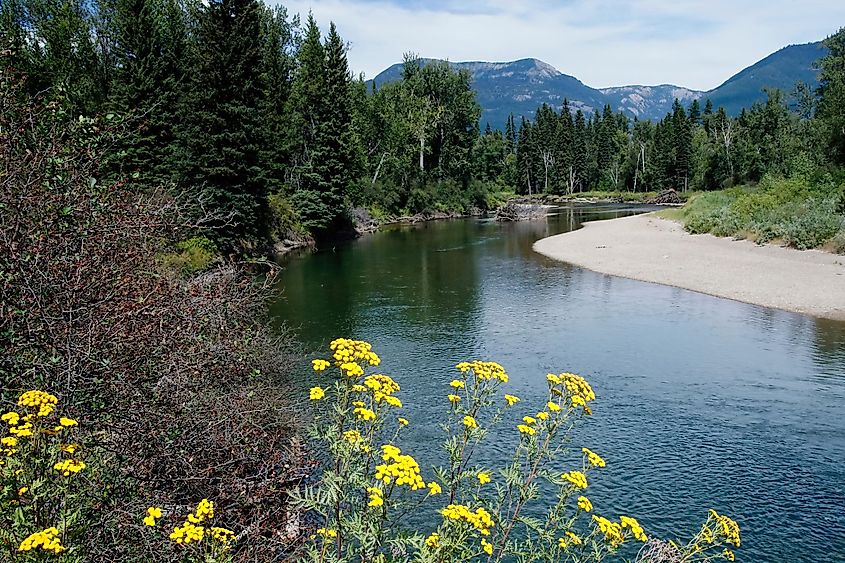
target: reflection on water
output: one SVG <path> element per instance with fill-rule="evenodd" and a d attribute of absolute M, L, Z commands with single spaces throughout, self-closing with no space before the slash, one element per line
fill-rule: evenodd
<path fill-rule="evenodd" d="M 576 228 L 581 221 L 607 218 L 635 211 L 622 207 L 565 208 L 545 221 L 501 225 L 487 220 L 465 220 L 396 227 L 330 251 L 288 259 L 281 281 L 285 297 L 274 306 L 275 317 L 297 329 L 302 340 L 316 351 L 337 335 L 370 340 L 384 359 L 383 370 L 399 379 L 411 426 L 408 447 L 424 462 L 439 462 L 434 449 L 454 363 L 464 359 L 493 359 L 503 364 L 511 376 L 509 391 L 523 397 L 526 412 L 539 408 L 547 372 L 569 370 L 586 376 L 598 393 L 594 419 L 584 426 L 576 441 L 602 453 L 609 463 L 592 486 L 591 498 L 603 513 L 636 515 L 652 533 L 666 537 L 694 530 L 711 506 L 735 515 L 743 528 L 743 561 L 844 561 L 845 545 L 845 324 L 720 299 L 679 289 L 601 275 L 546 259 L 530 250 L 536 239 Z M 500 458 L 515 441 L 515 430 L 481 453 L 485 460 Z"/>

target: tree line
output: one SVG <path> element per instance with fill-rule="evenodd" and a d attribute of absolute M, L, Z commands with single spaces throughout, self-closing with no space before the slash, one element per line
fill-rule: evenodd
<path fill-rule="evenodd" d="M 479 107 L 470 86 L 469 74 L 453 71 L 448 64 L 423 65 L 408 54 L 401 81 L 379 88 L 351 75 L 346 56 L 347 47 L 333 23 L 324 37 L 311 13 L 304 23 L 281 7 L 272 8 L 256 0 L 105 0 L 95 3 L 79 0 L 6 0 L 0 8 L 0 38 L 15 70 L 25 75 L 28 94 L 60 103 L 73 116 L 102 116 L 125 123 L 128 132 L 104 157 L 101 174 L 109 179 L 125 178 L 143 188 L 167 184 L 181 197 L 227 213 L 209 226 L 223 247 L 240 248 L 261 244 L 292 229 L 305 230 L 318 237 L 330 236 L 349 228 L 348 207 L 367 206 L 388 213 L 423 211 L 441 207 L 461 208 L 484 203 L 483 193 L 470 201 L 466 191 L 473 177 L 472 154 L 478 134 Z"/>
<path fill-rule="evenodd" d="M 559 110 L 543 104 L 532 119 L 510 117 L 504 131 L 478 127 L 480 112 L 467 72 L 453 70 L 448 63 L 424 63 L 407 54 L 400 81 L 370 85 L 350 72 L 344 42 L 333 23 L 324 37 L 311 13 L 304 23 L 281 7 L 272 8 L 256 0 L 5 0 L 0 8 L 0 34 L 17 70 L 25 74 L 29 94 L 58 101 L 75 116 L 99 115 L 125 122 L 129 133 L 105 155 L 101 173 L 108 178 L 125 178 L 142 188 L 167 184 L 181 197 L 224 212 L 210 227 L 223 248 L 255 247 L 298 230 L 324 238 L 351 230 L 349 208 L 361 206 L 385 215 L 443 210 L 464 211 L 486 208 L 492 191 L 511 189 L 522 194 L 562 194 L 592 190 L 711 190 L 759 180 L 766 174 L 787 174 L 796 167 L 843 165 L 843 73 L 845 34 L 842 30 L 826 41 L 830 54 L 821 62 L 818 92 L 801 85 L 790 98 L 799 111 L 791 111 L 783 94 L 772 90 L 766 103 L 757 104 L 733 118 L 707 101 L 702 109 L 698 99 L 685 108 L 676 99 L 672 111 L 658 122 L 631 119 L 607 106 L 591 114 L 572 110 L 566 100 Z"/>

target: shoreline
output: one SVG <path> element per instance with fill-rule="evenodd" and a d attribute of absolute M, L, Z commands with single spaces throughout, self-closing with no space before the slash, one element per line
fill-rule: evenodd
<path fill-rule="evenodd" d="M 548 237 L 534 243 L 533 250 L 547 257 L 599 273 L 676 287 L 727 299 L 834 320 L 845 321 L 845 256 L 814 250 L 803 251 L 771 245 L 758 245 L 749 241 L 686 233 L 680 223 L 649 213 L 627 217 L 586 223 L 578 230 Z"/>

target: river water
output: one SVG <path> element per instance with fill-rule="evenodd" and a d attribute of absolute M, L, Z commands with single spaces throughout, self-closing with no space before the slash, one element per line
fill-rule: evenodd
<path fill-rule="evenodd" d="M 538 410 L 546 391 L 545 374 L 570 371 L 587 377 L 596 392 L 595 415 L 579 431 L 574 442 L 600 452 L 609 464 L 591 478 L 590 497 L 602 515 L 635 515 L 651 535 L 684 540 L 695 532 L 711 507 L 735 517 L 744 535 L 739 562 L 845 562 L 845 324 L 716 298 L 684 290 L 598 274 L 547 259 L 530 250 L 534 240 L 576 228 L 584 221 L 609 218 L 643 211 L 623 206 L 591 206 L 562 209 L 546 221 L 509 224 L 471 219 L 398 226 L 322 252 L 288 257 L 280 280 L 284 293 L 273 309 L 274 317 L 292 327 L 308 348 L 319 351 L 338 335 L 370 341 L 383 360 L 380 370 L 395 377 L 402 387 L 403 413 L 412 422 L 402 448 L 418 457 L 423 467 L 439 460 L 435 448 L 442 438 L 438 424 L 447 407 L 444 398 L 457 361 L 475 359 L 498 360 L 511 376 L 507 391 L 522 397 L 524 409 Z M 516 440 L 515 431 L 482 452 L 487 462 L 503 457 Z"/>

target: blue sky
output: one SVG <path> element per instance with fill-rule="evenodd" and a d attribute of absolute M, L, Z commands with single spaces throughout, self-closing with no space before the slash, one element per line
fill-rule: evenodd
<path fill-rule="evenodd" d="M 405 51 L 414 51 L 422 56 L 456 61 L 471 60 L 504 61 L 530 57 L 538 58 L 594 87 L 633 84 L 673 84 L 703 90 L 715 87 L 736 72 L 788 44 L 804 43 L 824 38 L 845 25 L 845 0 L 708 0 L 634 0 L 630 1 L 592 0 L 541 1 L 469 0 L 462 2 L 444 0 L 293 0 L 282 2 L 290 13 L 307 14 L 311 9 L 323 29 L 333 20 L 344 39 L 350 43 L 349 60 L 353 70 L 370 78 L 394 62 L 400 62 Z"/>

